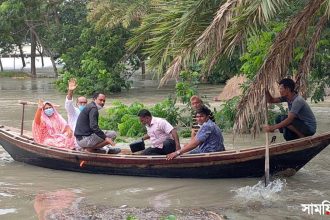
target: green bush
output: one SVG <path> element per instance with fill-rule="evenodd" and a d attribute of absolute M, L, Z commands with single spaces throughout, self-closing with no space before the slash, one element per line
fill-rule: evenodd
<path fill-rule="evenodd" d="M 175 106 L 177 100 L 170 97 L 163 101 L 159 103 L 158 103 L 153 107 L 150 110 L 153 116 L 157 117 L 164 118 L 171 124 L 174 126 L 176 126 L 180 117 L 180 108 Z"/>
<path fill-rule="evenodd" d="M 141 103 L 134 103 L 128 106 L 118 101 L 113 103 L 114 107 L 108 109 L 105 115 L 100 116 L 99 124 L 102 129 L 111 130 L 117 130 L 121 136 L 135 137 L 145 135 L 145 127 L 141 124 L 137 115 L 139 111 L 146 107 Z M 180 117 L 180 109 L 175 106 L 175 99 L 168 98 L 163 101 L 157 104 L 149 110 L 153 116 L 158 117 L 165 118 L 169 123 L 173 125 L 177 125 Z"/>
<path fill-rule="evenodd" d="M 137 115 L 140 110 L 144 108 L 144 105 L 140 103 L 134 103 L 128 106 L 118 101 L 113 103 L 114 107 L 108 109 L 105 115 L 100 116 L 99 124 L 102 129 L 113 130 L 119 130 L 119 134 L 123 136 L 127 136 L 132 137 L 139 136 L 145 132 L 143 127 L 139 121 Z"/>
<path fill-rule="evenodd" d="M 228 131 L 232 128 L 234 124 L 235 118 L 237 111 L 237 105 L 241 97 L 237 96 L 225 102 L 220 106 L 222 107 L 220 111 L 214 113 L 215 118 L 216 122 L 222 130 L 227 131 Z"/>

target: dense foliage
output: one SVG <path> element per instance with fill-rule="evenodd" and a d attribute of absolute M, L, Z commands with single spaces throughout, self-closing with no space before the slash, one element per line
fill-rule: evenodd
<path fill-rule="evenodd" d="M 118 130 L 121 136 L 126 136 L 131 137 L 142 136 L 145 132 L 145 128 L 140 122 L 138 117 L 138 113 L 141 109 L 146 108 L 142 103 L 134 103 L 128 106 L 118 101 L 113 103 L 114 107 L 108 109 L 105 115 L 100 116 L 100 127 L 104 129 Z M 175 100 L 168 98 L 161 102 L 156 104 L 151 108 L 149 110 L 153 116 L 158 117 L 165 118 L 171 125 L 175 126 L 179 123 L 180 117 L 180 112 L 179 108 L 175 106 Z"/>
<path fill-rule="evenodd" d="M 61 90 L 65 91 L 69 79 L 73 77 L 78 79 L 79 88 L 79 92 L 83 94 L 91 94 L 96 91 L 108 93 L 113 92 L 119 92 L 123 88 L 129 88 L 129 82 L 125 80 L 125 72 L 127 69 L 124 63 L 121 63 L 121 59 L 125 54 L 125 50 L 124 45 L 129 36 L 129 32 L 124 28 L 119 26 L 113 29 L 111 32 L 103 30 L 98 31 L 92 26 L 84 28 L 80 36 L 79 41 L 76 45 L 70 48 L 62 57 L 64 64 L 63 72 L 57 84 Z"/>

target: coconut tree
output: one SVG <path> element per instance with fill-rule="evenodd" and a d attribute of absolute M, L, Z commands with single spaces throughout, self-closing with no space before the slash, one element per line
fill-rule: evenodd
<path fill-rule="evenodd" d="M 89 21 L 95 22 L 96 29 L 103 29 L 105 28 L 110 30 L 119 25 L 121 25 L 126 28 L 130 28 L 135 27 L 140 24 L 142 20 L 145 16 L 153 11 L 153 6 L 158 4 L 158 0 L 101 0 L 92 0 L 88 5 L 89 13 L 87 17 Z M 139 49 L 135 49 L 134 51 L 139 60 L 142 72 L 142 77 L 146 76 L 145 75 L 145 58 Z"/>
<path fill-rule="evenodd" d="M 150 57 L 150 63 L 152 67 L 156 67 L 163 76 L 161 84 L 165 83 L 170 78 L 177 77 L 180 71 L 190 63 L 200 59 L 206 59 L 205 69 L 210 70 L 221 56 L 231 55 L 237 49 L 243 49 L 247 38 L 256 34 L 265 27 L 270 20 L 277 16 L 282 9 L 288 6 L 287 2 L 283 0 L 230 0 L 222 1 L 190 0 L 184 1 L 164 0 L 159 7 L 159 11 L 151 14 L 144 19 L 141 26 L 135 31 L 136 35 L 129 43 L 131 50 L 142 44 L 145 48 L 145 54 Z M 260 124 L 265 123 L 265 104 L 264 93 L 266 89 L 274 90 L 271 85 L 275 85 L 278 80 L 286 76 L 288 69 L 293 57 L 293 52 L 296 44 L 303 39 L 309 43 L 299 66 L 297 77 L 297 84 L 300 89 L 300 93 L 305 94 L 306 88 L 304 83 L 309 72 L 310 64 L 320 35 L 328 20 L 330 0 L 310 0 L 295 16 L 291 17 L 283 31 L 278 34 L 263 64 L 249 87 L 239 103 L 234 132 L 239 133 L 246 132 L 248 127 L 254 136 L 260 131 Z M 309 39 L 307 34 L 310 26 L 315 28 L 313 36 Z"/>

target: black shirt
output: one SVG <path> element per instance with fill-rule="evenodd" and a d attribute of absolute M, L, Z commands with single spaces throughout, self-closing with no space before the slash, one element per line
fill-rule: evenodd
<path fill-rule="evenodd" d="M 94 101 L 88 104 L 87 104 L 85 108 L 81 111 L 78 117 L 75 129 L 74 134 L 78 140 L 82 138 L 82 136 L 89 136 L 94 133 L 101 138 L 105 140 L 106 136 L 103 131 L 99 128 L 98 123 L 98 121 L 99 113 L 95 102 Z"/>

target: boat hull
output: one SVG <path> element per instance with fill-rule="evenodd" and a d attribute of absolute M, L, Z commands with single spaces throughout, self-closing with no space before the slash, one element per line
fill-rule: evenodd
<path fill-rule="evenodd" d="M 264 147 L 251 148 L 239 151 L 229 151 L 225 152 L 182 156 L 176 159 L 168 161 L 164 156 L 117 155 L 110 155 L 90 153 L 84 153 L 76 151 L 58 149 L 36 144 L 32 140 L 7 131 L 2 128 L 0 131 L 0 145 L 12 156 L 14 160 L 37 166 L 59 170 L 63 170 L 99 174 L 123 175 L 136 176 L 161 177 L 188 178 L 233 178 L 262 177 L 264 174 Z M 326 147 L 330 144 L 330 133 L 327 134 L 308 139 L 308 138 L 270 146 L 270 175 L 288 171 L 296 172 Z"/>

